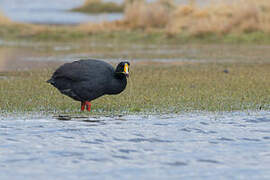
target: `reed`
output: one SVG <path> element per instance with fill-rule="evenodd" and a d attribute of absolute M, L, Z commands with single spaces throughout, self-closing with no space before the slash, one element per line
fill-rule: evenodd
<path fill-rule="evenodd" d="M 166 27 L 166 31 L 169 33 L 177 33 L 186 32 L 196 36 L 201 36 L 209 34 L 220 34 L 218 35 L 237 33 L 246 33 L 259 32 L 270 33 L 270 5 L 269 1 L 265 0 L 255 1 L 257 0 L 239 0 L 228 3 L 230 2 L 223 1 L 212 3 L 204 7 L 200 7 L 193 3 L 188 5 L 182 6 L 178 6 L 176 10 L 171 14 L 171 18 Z"/>
<path fill-rule="evenodd" d="M 165 28 L 170 18 L 170 12 L 174 7 L 176 5 L 174 5 L 172 0 L 161 0 L 154 2 L 149 3 L 144 0 L 139 0 L 141 1 L 133 1 L 130 3 L 126 5 L 124 16 L 124 20 L 123 21 L 125 25 L 132 29 L 136 29 L 137 28 L 141 29 L 154 28 Z"/>
<path fill-rule="evenodd" d="M 199 36 L 211 34 L 218 34 L 218 35 L 234 33 L 242 33 L 261 32 L 270 33 L 270 3 L 266 0 L 262 0 L 258 1 L 254 0 L 240 0 L 231 2 L 223 1 L 214 1 L 214 2 L 202 7 L 197 5 L 195 1 L 186 5 L 177 5 L 172 2 L 174 1 L 164 0 L 156 1 L 152 3 L 148 3 L 142 0 L 140 1 L 134 1 L 126 6 L 124 22 L 126 26 L 132 29 L 154 29 L 158 28 L 164 29 L 166 33 L 171 34 L 186 33 L 192 35 Z"/>

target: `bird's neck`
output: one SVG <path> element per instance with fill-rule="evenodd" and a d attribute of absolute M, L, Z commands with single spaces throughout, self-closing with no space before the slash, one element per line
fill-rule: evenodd
<path fill-rule="evenodd" d="M 111 92 L 107 94 L 117 94 L 123 91 L 125 88 L 127 84 L 127 80 L 125 75 L 120 73 L 115 73 L 114 77 L 111 82 L 110 91 Z"/>

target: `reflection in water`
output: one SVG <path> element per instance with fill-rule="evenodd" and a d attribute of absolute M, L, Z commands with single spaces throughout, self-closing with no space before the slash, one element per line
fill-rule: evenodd
<path fill-rule="evenodd" d="M 55 118 L 61 121 L 80 121 L 90 123 L 95 123 L 104 124 L 104 121 L 96 118 L 95 117 L 79 116 L 75 116 L 63 115 L 60 115 L 56 116 L 52 116 Z"/>
<path fill-rule="evenodd" d="M 21 58 L 24 57 L 24 56 L 26 53 L 30 55 L 32 53 L 29 51 L 30 52 L 26 52 L 20 49 L 10 48 L 0 48 L 0 72 L 1 72 L 9 70 L 18 70 L 22 69 L 27 68 L 26 62 L 22 62 Z"/>
<path fill-rule="evenodd" d="M 15 115 L 0 116 L 0 179 L 20 180 L 22 176 L 26 179 L 90 179 L 116 179 L 194 179 L 229 179 L 266 179 L 270 179 L 270 139 L 269 112 L 248 112 L 222 113 L 218 114 L 201 112 L 203 113 L 193 113 L 158 115 L 143 115 L 113 116 L 108 117 L 85 115 L 60 115 L 49 117 L 38 115 L 19 116 Z"/>
<path fill-rule="evenodd" d="M 0 72 L 10 71 L 19 70 L 28 70 L 36 68 L 44 68 L 53 67 L 56 65 L 60 64 L 59 62 L 47 61 L 36 61 L 33 59 L 40 57 L 41 53 L 30 48 L 23 48 L 5 47 L 1 47 L 0 45 Z M 32 59 L 34 60 L 27 60 L 28 57 L 36 57 Z"/>

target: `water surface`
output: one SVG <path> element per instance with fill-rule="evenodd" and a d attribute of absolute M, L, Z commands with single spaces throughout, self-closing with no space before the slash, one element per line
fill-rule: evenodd
<path fill-rule="evenodd" d="M 122 19 L 124 15 L 120 13 L 98 14 L 88 14 L 68 11 L 71 9 L 82 5 L 85 0 L 23 0 L 0 0 L 0 10 L 4 12 L 6 16 L 7 16 L 12 20 L 18 22 L 30 23 L 41 24 L 76 24 L 90 22 L 112 21 Z M 197 0 L 196 3 L 202 6 L 207 4 L 211 2 L 211 0 L 201 0 Z M 182 4 L 187 4 L 191 0 L 176 0 L 177 3 Z M 111 1 L 119 3 L 123 3 L 123 0 L 103 0 L 106 1 Z M 223 1 L 221 0 L 212 0 L 213 1 Z M 150 2 L 155 0 L 147 0 Z M 236 0 L 229 0 L 234 1 Z"/>
<path fill-rule="evenodd" d="M 91 116 L 67 118 L 60 118 L 52 116 L 36 115 L 21 116 L 17 115 L 0 115 L 0 180 L 39 179 L 43 180 L 52 179 L 134 179 L 250 179 L 270 179 L 270 112 L 250 112 L 216 113 L 196 112 L 191 113 L 160 115 L 130 115 L 120 116 L 116 115 L 107 117 L 99 116 L 95 117 Z"/>
<path fill-rule="evenodd" d="M 245 64 L 250 63 L 269 63 L 270 55 L 270 46 L 266 45 L 244 45 L 220 44 L 218 45 L 214 44 L 204 45 L 200 44 L 166 45 L 145 45 L 139 44 L 135 45 L 131 44 L 101 44 L 89 42 L 89 44 L 59 43 L 48 44 L 38 43 L 0 41 L 0 72 L 19 70 L 27 70 L 37 68 L 55 68 L 64 63 L 82 59 L 88 59 L 92 58 L 97 59 L 102 59 L 111 63 L 116 63 L 122 60 L 128 60 L 133 63 L 150 63 L 148 62 L 187 64 L 202 63 L 224 63 L 228 64 L 235 63 L 241 63 Z"/>
<path fill-rule="evenodd" d="M 99 14 L 93 14 L 91 15 L 83 13 L 68 11 L 71 9 L 79 6 L 83 4 L 84 0 L 36 0 L 0 0 L 0 8 L 4 13 L 8 17 L 12 20 L 18 22 L 30 23 L 39 24 L 75 24 L 91 22 L 111 21 L 123 18 L 121 13 L 115 13 L 105 14 L 107 13 Z"/>

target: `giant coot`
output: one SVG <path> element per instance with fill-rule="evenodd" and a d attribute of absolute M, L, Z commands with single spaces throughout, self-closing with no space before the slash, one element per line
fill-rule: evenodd
<path fill-rule="evenodd" d="M 91 101 L 97 98 L 106 94 L 118 94 L 122 92 L 125 88 L 127 84 L 127 78 L 129 74 L 129 62 L 120 62 L 117 66 L 115 70 L 112 65 L 100 60 L 96 60 L 91 59 L 87 60 L 80 60 L 69 63 L 64 64 L 57 69 L 53 74 L 51 78 L 47 82 L 51 84 L 58 89 L 61 93 L 70 97 L 73 99 L 81 102 L 81 110 L 84 111 L 86 105 L 88 111 L 92 110 L 91 109 Z"/>

